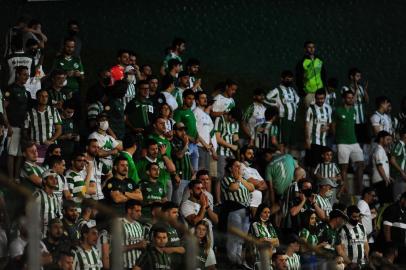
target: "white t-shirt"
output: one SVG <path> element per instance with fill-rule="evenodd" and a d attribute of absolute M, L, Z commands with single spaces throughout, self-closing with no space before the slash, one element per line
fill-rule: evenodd
<path fill-rule="evenodd" d="M 19 236 L 11 242 L 10 247 L 10 257 L 13 258 L 23 255 L 25 246 L 26 246 L 28 242 L 24 240 Z"/>
<path fill-rule="evenodd" d="M 377 168 L 378 165 L 382 165 L 386 176 L 389 178 L 390 174 L 390 170 L 388 157 L 386 152 L 382 146 L 378 144 L 375 149 L 372 158 L 373 169 L 372 174 L 372 183 L 377 183 L 383 181 L 383 179 L 379 173 L 378 169 Z"/>
<path fill-rule="evenodd" d="M 161 93 L 165 96 L 166 102 L 171 108 L 173 112 L 174 111 L 178 108 L 178 104 L 174 96 L 168 92 L 164 91 Z"/>
<path fill-rule="evenodd" d="M 361 221 L 365 229 L 366 236 L 367 235 L 369 235 L 373 230 L 372 220 L 370 208 L 368 204 L 363 200 L 359 200 L 357 206 L 359 208 L 361 215 Z M 374 243 L 374 238 L 372 237 L 368 237 L 368 242 L 370 243 Z"/>
<path fill-rule="evenodd" d="M 377 111 L 375 111 L 375 113 L 371 116 L 370 120 L 373 127 L 379 127 L 379 131 L 381 131 L 383 130 L 388 132 L 392 134 L 393 133 L 391 121 L 390 117 L 386 114 L 382 114 Z"/>
<path fill-rule="evenodd" d="M 235 102 L 233 98 L 228 98 L 221 94 L 218 94 L 214 99 L 215 101 L 212 108 L 213 112 L 228 112 L 232 108 L 235 106 Z"/>
<path fill-rule="evenodd" d="M 89 135 L 88 139 L 96 139 L 100 148 L 103 150 L 108 151 L 115 149 L 119 144 L 119 142 L 111 136 L 107 134 L 107 133 L 103 135 L 96 131 Z M 103 163 L 105 165 L 110 169 L 112 168 L 113 164 L 113 158 L 111 155 L 100 159 Z"/>
<path fill-rule="evenodd" d="M 196 125 L 199 136 L 208 144 L 210 144 L 211 140 L 211 136 L 210 134 L 214 127 L 214 124 L 209 114 L 208 114 L 198 107 L 196 107 L 193 111 L 194 114 L 196 119 Z M 202 145 L 199 141 L 198 145 L 202 147 Z"/>
<path fill-rule="evenodd" d="M 247 180 L 248 179 L 253 178 L 257 180 L 264 180 L 263 178 L 255 168 L 250 167 L 243 163 L 241 163 L 241 173 L 243 178 Z"/>

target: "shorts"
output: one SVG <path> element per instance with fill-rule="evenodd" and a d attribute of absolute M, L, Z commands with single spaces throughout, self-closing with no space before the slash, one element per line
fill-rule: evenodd
<path fill-rule="evenodd" d="M 322 153 L 325 148 L 325 146 L 315 144 L 311 144 L 311 146 L 310 150 L 306 150 L 305 158 L 305 162 L 306 166 L 314 168 L 322 161 L 322 156 L 321 158 Z"/>
<path fill-rule="evenodd" d="M 360 144 L 369 144 L 370 142 L 369 129 L 366 123 L 362 123 L 364 124 L 356 124 L 355 127 L 355 131 L 357 142 Z"/>
<path fill-rule="evenodd" d="M 21 128 L 15 127 L 11 127 L 12 131 L 12 133 L 11 137 L 8 137 L 8 141 L 7 146 L 8 155 L 13 156 L 22 156 L 21 147 Z"/>
<path fill-rule="evenodd" d="M 351 159 L 352 162 L 359 162 L 364 161 L 364 157 L 363 152 L 358 143 L 354 143 L 356 144 L 338 144 L 338 163 L 341 164 L 348 164 L 350 159 Z"/>
<path fill-rule="evenodd" d="M 288 146 L 292 146 L 296 144 L 296 140 L 295 123 L 294 121 L 285 119 L 286 118 L 281 118 L 280 121 L 280 143 L 281 143 Z"/>

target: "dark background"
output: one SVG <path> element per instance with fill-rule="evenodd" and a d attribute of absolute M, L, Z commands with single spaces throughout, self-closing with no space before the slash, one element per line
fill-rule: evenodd
<path fill-rule="evenodd" d="M 328 77 L 338 77 L 341 85 L 345 83 L 348 68 L 354 66 L 359 67 L 368 81 L 371 95 L 387 94 L 394 99 L 394 106 L 396 110 L 403 94 L 402 76 L 404 72 L 406 57 L 404 42 L 405 36 L 406 1 L 402 0 L 340 0 L 256 0 L 247 1 L 237 0 L 230 1 L 210 0 L 203 1 L 171 0 L 126 0 L 104 1 L 68 0 L 60 2 L 27 2 L 23 0 L 0 0 L 0 33 L 2 41 L 7 29 L 20 15 L 27 14 L 42 21 L 43 29 L 49 39 L 45 63 L 45 71 L 49 70 L 50 65 L 66 29 L 66 22 L 73 17 L 81 23 L 81 35 L 83 39 L 82 57 L 89 84 L 94 80 L 97 69 L 105 65 L 114 63 L 116 50 L 120 48 L 131 48 L 139 54 L 138 63 L 150 63 L 157 73 L 164 54 L 164 50 L 176 35 L 187 39 L 187 52 L 183 58 L 198 57 L 202 63 L 203 87 L 211 91 L 216 82 L 229 78 L 237 80 L 240 84 L 238 96 L 244 106 L 248 104 L 253 89 L 258 86 L 269 89 L 278 83 L 280 71 L 284 69 L 293 69 L 303 53 L 303 44 L 305 40 L 314 40 L 327 68 Z"/>

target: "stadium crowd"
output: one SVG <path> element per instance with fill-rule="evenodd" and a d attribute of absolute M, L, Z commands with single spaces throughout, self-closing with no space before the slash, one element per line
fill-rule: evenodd
<path fill-rule="evenodd" d="M 391 98 L 381 95 L 371 102 L 368 93 L 368 83 L 357 68 L 349 69 L 347 82 L 339 84 L 336 78 L 328 78 L 325 63 L 316 52 L 316 44 L 311 41 L 305 42 L 303 55 L 294 69 L 281 71 L 280 82 L 270 89 L 253 89 L 239 95 L 252 102 L 244 111 L 234 97 L 240 86 L 235 80 L 226 79 L 208 91 L 198 58 L 184 59 L 186 40 L 175 38 L 163 58 L 161 70 L 153 70 L 149 63 L 139 63 L 136 52 L 126 49 L 117 51 L 116 64 L 98 71 L 98 82 L 83 90 L 87 74 L 95 71 L 86 69 L 81 60 L 82 41 L 79 21 L 70 21 L 59 53 L 53 58 L 53 67 L 43 68 L 44 54 L 48 40 L 40 21 L 22 17 L 6 34 L 7 46 L 2 64 L 0 115 L 0 151 L 5 162 L 2 169 L 10 181 L 32 193 L 40 208 L 41 264 L 43 269 L 110 269 L 113 261 L 111 216 L 99 210 L 98 204 L 108 207 L 117 216 L 122 227 L 123 269 L 184 269 L 186 248 L 185 231 L 178 230 L 174 224 L 182 223 L 197 239 L 196 269 L 260 269 L 263 255 L 271 262 L 271 269 L 400 269 L 406 262 L 406 99 L 402 100 L 399 114 L 393 115 Z M 25 210 L 26 199 L 3 183 L 0 194 L 0 269 L 27 269 L 28 228 L 37 225 L 28 223 Z M 258 241 L 250 241 L 229 231 L 232 227 Z"/>

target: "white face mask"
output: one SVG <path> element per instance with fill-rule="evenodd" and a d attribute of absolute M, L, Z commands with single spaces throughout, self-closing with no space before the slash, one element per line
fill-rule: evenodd
<path fill-rule="evenodd" d="M 340 263 L 336 265 L 336 270 L 344 270 L 345 268 L 345 267 L 344 263 Z"/>
<path fill-rule="evenodd" d="M 332 197 L 333 193 L 333 192 L 334 191 L 330 190 L 326 192 L 325 196 L 328 197 Z"/>
<path fill-rule="evenodd" d="M 99 122 L 99 128 L 104 131 L 107 131 L 109 127 L 109 122 L 107 121 L 101 121 L 103 122 Z"/>
<path fill-rule="evenodd" d="M 134 83 L 135 81 L 135 75 L 131 74 L 127 75 L 127 81 L 130 83 Z"/>
<path fill-rule="evenodd" d="M 63 83 L 63 86 L 66 86 L 67 84 L 67 80 L 65 79 Z"/>

